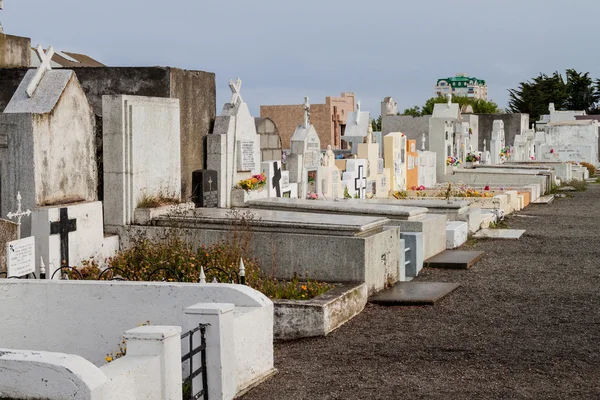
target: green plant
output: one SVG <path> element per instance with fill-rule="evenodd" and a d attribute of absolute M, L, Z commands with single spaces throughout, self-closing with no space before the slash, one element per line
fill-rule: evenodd
<path fill-rule="evenodd" d="M 409 196 L 408 195 L 407 191 L 397 191 L 392 193 L 392 196 L 397 199 L 405 199 Z"/>
<path fill-rule="evenodd" d="M 178 204 L 182 201 L 173 195 L 166 194 L 162 192 L 162 191 L 155 195 L 152 195 L 144 193 L 138 202 L 137 207 L 140 208 L 154 208 L 169 205 Z"/>
<path fill-rule="evenodd" d="M 349 191 L 347 186 L 345 186 L 344 189 L 344 194 L 343 194 L 345 199 L 348 199 L 353 197 L 349 194 Z"/>
<path fill-rule="evenodd" d="M 597 177 L 595 183 L 600 184 L 600 177 Z"/>

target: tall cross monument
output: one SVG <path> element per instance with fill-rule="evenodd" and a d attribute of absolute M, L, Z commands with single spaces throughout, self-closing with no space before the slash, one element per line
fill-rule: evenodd
<path fill-rule="evenodd" d="M 310 108 L 309 97 L 305 97 L 305 100 L 303 105 L 304 113 L 304 128 L 308 129 L 308 128 L 310 124 Z"/>

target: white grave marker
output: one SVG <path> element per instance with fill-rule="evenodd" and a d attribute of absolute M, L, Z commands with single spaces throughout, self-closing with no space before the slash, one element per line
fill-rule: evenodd
<path fill-rule="evenodd" d="M 25 211 L 22 210 L 22 207 L 21 202 L 22 198 L 20 192 L 18 192 L 17 195 L 17 208 L 16 212 L 9 212 L 6 216 L 10 219 L 16 218 L 18 227 L 17 228 L 17 238 L 20 239 L 21 235 L 20 229 L 21 225 L 21 218 L 24 216 L 29 216 L 32 212 L 28 209 Z"/>
<path fill-rule="evenodd" d="M 40 59 L 41 63 L 37 70 L 35 75 L 26 90 L 27 96 L 32 97 L 36 90 L 44 75 L 47 70 L 51 70 L 51 64 L 50 64 L 52 57 L 54 54 L 54 50 L 52 46 L 50 46 L 47 53 L 45 53 L 41 45 L 38 45 L 36 50 Z"/>
<path fill-rule="evenodd" d="M 26 238 L 13 241 L 7 243 L 6 255 L 7 263 L 7 277 L 21 277 L 35 272 L 35 238 L 32 236 Z"/>

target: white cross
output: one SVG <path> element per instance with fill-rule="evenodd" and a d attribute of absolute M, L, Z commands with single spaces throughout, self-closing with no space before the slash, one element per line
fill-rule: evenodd
<path fill-rule="evenodd" d="M 240 93 L 241 91 L 242 80 L 238 77 L 235 82 L 231 80 L 230 79 L 229 86 L 232 92 L 232 96 L 231 103 L 235 106 L 236 106 L 243 101 Z"/>
<path fill-rule="evenodd" d="M 426 143 L 426 134 L 424 133 L 422 133 L 422 151 L 425 151 L 426 147 L 425 145 Z"/>
<path fill-rule="evenodd" d="M 449 108 L 452 102 L 452 93 L 449 93 L 448 96 L 448 106 Z"/>
<path fill-rule="evenodd" d="M 32 80 L 28 86 L 26 92 L 30 98 L 32 97 L 47 70 L 51 70 L 51 64 L 50 64 L 52 57 L 54 54 L 54 50 L 52 46 L 50 46 L 47 53 L 45 53 L 41 45 L 38 45 L 36 50 L 40 59 L 41 63 L 36 72 Z"/>
<path fill-rule="evenodd" d="M 17 235 L 18 233 L 18 239 L 20 239 L 21 235 L 20 228 L 21 222 L 21 218 L 24 216 L 28 216 L 32 213 L 29 209 L 25 211 L 22 210 L 22 207 L 21 202 L 22 198 L 20 194 L 20 192 L 18 192 L 17 197 L 17 210 L 14 212 L 9 212 L 7 215 L 8 218 L 12 220 L 14 218 L 18 219 L 17 220 L 18 230 Z"/>
<path fill-rule="evenodd" d="M 304 127 L 307 129 L 310 123 L 310 108 L 309 97 L 305 97 L 305 101 L 303 106 L 304 108 Z"/>
<path fill-rule="evenodd" d="M 359 123 L 360 117 L 361 105 L 360 99 L 357 103 L 356 108 L 356 112 L 355 121 L 358 126 Z"/>

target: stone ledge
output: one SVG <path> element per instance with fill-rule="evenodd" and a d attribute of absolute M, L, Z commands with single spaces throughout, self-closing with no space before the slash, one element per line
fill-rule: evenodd
<path fill-rule="evenodd" d="M 191 201 L 186 203 L 176 204 L 171 204 L 163 206 L 152 208 L 136 208 L 134 212 L 134 223 L 141 225 L 147 225 L 155 218 L 169 214 L 176 214 L 180 212 L 183 212 L 194 209 L 195 205 Z"/>
<path fill-rule="evenodd" d="M 363 310 L 367 302 L 368 294 L 366 283 L 359 284 L 345 284 L 337 286 L 322 295 L 306 301 L 298 300 L 274 300 L 274 339 L 279 340 L 290 340 L 308 337 L 325 336 L 357 315 Z"/>

